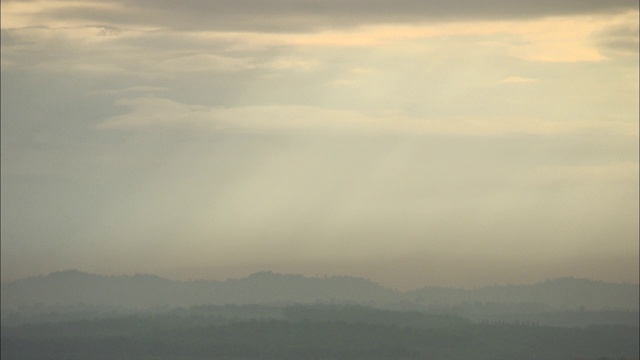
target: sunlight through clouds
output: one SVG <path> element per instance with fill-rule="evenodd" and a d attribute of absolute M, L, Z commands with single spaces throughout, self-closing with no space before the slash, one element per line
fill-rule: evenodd
<path fill-rule="evenodd" d="M 604 253 L 615 268 L 599 271 L 599 279 L 637 282 L 638 248 L 638 152 L 639 146 L 638 3 L 630 0 L 451 1 L 385 0 L 324 2 L 295 0 L 149 1 L 145 0 L 45 1 L 6 0 L 1 2 L 2 60 L 2 279 L 75 267 L 109 269 L 117 261 L 121 272 L 156 271 L 185 267 L 206 267 L 302 269 L 335 262 L 358 264 L 358 272 L 383 276 L 375 264 L 402 270 L 385 278 L 409 278 L 416 284 L 427 275 L 412 274 L 402 259 L 418 262 L 440 257 L 443 281 L 458 270 L 444 258 L 482 264 L 474 278 L 490 277 L 497 282 L 529 274 L 532 268 L 566 260 L 561 276 L 590 275 L 595 253 Z M 462 283 L 465 278 L 458 273 L 450 280 Z"/>

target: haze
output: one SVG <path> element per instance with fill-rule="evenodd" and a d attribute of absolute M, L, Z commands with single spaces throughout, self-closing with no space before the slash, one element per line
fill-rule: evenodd
<path fill-rule="evenodd" d="M 309 0 L 235 1 L 6 1 L 2 1 L 1 140 L 2 153 L 1 272 L 3 281 L 73 268 L 100 274 L 152 273 L 175 279 L 240 277 L 262 270 L 318 275 L 359 275 L 394 288 L 409 289 L 425 285 L 476 286 L 498 283 L 522 283 L 567 276 L 619 282 L 638 283 L 639 174 L 638 5 L 637 1 L 457 1 L 313 1 Z"/>

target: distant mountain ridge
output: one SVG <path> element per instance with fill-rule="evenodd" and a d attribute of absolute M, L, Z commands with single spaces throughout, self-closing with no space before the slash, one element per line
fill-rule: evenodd
<path fill-rule="evenodd" d="M 231 279 L 224 281 L 209 280 L 177 281 L 164 279 L 154 275 L 108 276 L 90 274 L 75 270 L 68 270 L 2 284 L 2 308 L 9 308 L 40 303 L 44 305 L 69 305 L 86 304 L 135 308 L 144 308 L 186 306 L 206 304 L 245 304 L 328 303 L 352 303 L 369 302 L 362 299 L 369 299 L 375 302 L 393 302 L 398 293 L 362 278 L 348 277 L 310 278 L 300 275 L 259 272 L 240 279 Z"/>
<path fill-rule="evenodd" d="M 265 272 L 255 273 L 244 278 L 221 281 L 213 280 L 178 281 L 164 279 L 154 275 L 108 276 L 91 274 L 75 270 L 67 270 L 49 274 L 1 284 L 2 309 L 6 310 L 39 304 L 46 306 L 56 305 L 61 306 L 92 305 L 144 309 L 164 307 L 184 307 L 206 304 L 271 304 L 314 303 L 353 303 L 384 307 L 417 307 L 424 308 L 473 303 L 521 303 L 536 304 L 547 309 L 622 309 L 637 310 L 640 301 L 638 284 L 620 284 L 572 278 L 562 278 L 529 285 L 499 285 L 470 289 L 445 288 L 428 286 L 417 290 L 402 292 L 384 287 L 372 281 L 357 277 L 341 276 L 319 278 L 300 275 Z"/>

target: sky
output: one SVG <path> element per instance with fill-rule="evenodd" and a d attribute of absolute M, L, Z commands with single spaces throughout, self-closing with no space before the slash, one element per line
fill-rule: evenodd
<path fill-rule="evenodd" d="M 151 0 L 1 1 L 1 273 L 3 282 L 71 268 L 99 274 L 151 273 L 174 279 L 227 279 L 263 270 L 312 276 L 358 275 L 397 289 L 411 289 L 426 285 L 465 287 L 538 281 L 567 276 L 617 282 L 639 283 L 639 116 L 638 1 L 625 0 L 506 1 L 339 0 Z"/>

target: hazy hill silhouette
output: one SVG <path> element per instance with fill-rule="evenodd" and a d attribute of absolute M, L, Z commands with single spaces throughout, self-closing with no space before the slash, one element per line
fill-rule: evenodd
<path fill-rule="evenodd" d="M 549 309 L 579 309 L 590 310 L 613 309 L 628 309 L 637 310 L 639 306 L 639 285 L 612 283 L 567 277 L 550 280 L 540 283 L 528 285 L 494 285 L 470 290 L 436 287 L 426 287 L 406 293 L 413 302 L 433 305 L 466 302 L 537 304 L 545 306 Z"/>
<path fill-rule="evenodd" d="M 173 281 L 150 275 L 116 276 L 105 276 L 85 273 L 74 269 L 2 284 L 2 308 L 14 308 L 24 305 L 30 306 L 35 304 L 68 306 L 84 304 L 141 308 L 187 306 L 203 304 L 264 304 L 309 303 L 320 302 L 384 303 L 393 302 L 398 296 L 397 292 L 361 278 L 343 276 L 339 277 L 313 278 L 289 274 L 276 274 L 269 272 L 256 273 L 244 278 L 222 281 L 208 280 L 186 281 Z"/>
<path fill-rule="evenodd" d="M 386 288 L 374 282 L 359 277 L 339 276 L 320 278 L 268 272 L 259 272 L 244 278 L 221 281 L 210 280 L 182 281 L 167 280 L 153 275 L 111 276 L 96 275 L 74 270 L 68 270 L 11 282 L 2 283 L 1 296 L 3 310 L 35 305 L 50 306 L 56 305 L 63 306 L 93 305 L 145 309 L 150 308 L 188 306 L 207 304 L 281 304 L 304 303 L 355 303 L 384 307 L 417 306 L 426 308 L 478 302 L 487 303 L 529 303 L 548 310 L 557 309 L 584 309 L 588 310 L 615 309 L 637 310 L 639 302 L 638 284 L 618 284 L 571 278 L 564 278 L 528 285 L 511 285 L 491 286 L 474 289 L 463 289 L 436 287 L 426 287 L 412 291 L 402 292 Z"/>

